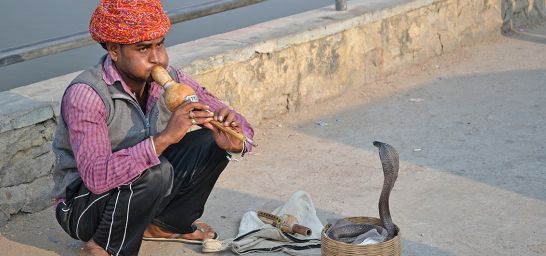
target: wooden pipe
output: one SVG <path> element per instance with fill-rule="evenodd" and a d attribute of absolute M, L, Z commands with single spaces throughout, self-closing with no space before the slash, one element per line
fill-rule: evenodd
<path fill-rule="evenodd" d="M 152 78 L 165 89 L 166 94 L 165 97 L 166 104 L 168 109 L 172 112 L 181 104 L 186 101 L 197 102 L 198 98 L 193 89 L 189 85 L 182 83 L 178 83 L 174 81 L 166 69 L 160 66 L 153 66 L 151 73 Z M 253 141 L 242 134 L 228 127 L 224 126 L 221 122 L 214 120 L 213 119 L 210 123 L 215 127 L 220 130 L 227 133 L 236 138 L 244 142 L 247 142 L 254 146 L 258 146 Z"/>
<path fill-rule="evenodd" d="M 284 232 L 292 234 L 299 234 L 305 236 L 309 236 L 313 233 L 311 229 L 303 225 L 299 225 L 296 217 L 292 215 L 288 214 L 284 214 L 279 216 L 269 213 L 262 211 L 257 211 L 258 218 L 263 222 L 267 224 L 270 224 Z"/>

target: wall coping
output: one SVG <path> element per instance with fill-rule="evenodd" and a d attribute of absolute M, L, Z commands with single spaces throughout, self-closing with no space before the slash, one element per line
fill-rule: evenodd
<path fill-rule="evenodd" d="M 362 25 L 387 18 L 445 0 L 353 0 L 348 2 L 348 11 L 336 11 L 333 5 L 262 23 L 225 33 L 211 36 L 185 43 L 168 47 L 171 65 L 181 68 L 189 74 L 195 75 L 227 65 L 251 59 L 257 54 L 276 52 L 294 45 L 303 43 L 338 33 Z M 78 71 L 0 93 L 0 133 L 28 126 L 58 117 L 60 113 L 60 101 L 67 84 L 82 71 Z"/>

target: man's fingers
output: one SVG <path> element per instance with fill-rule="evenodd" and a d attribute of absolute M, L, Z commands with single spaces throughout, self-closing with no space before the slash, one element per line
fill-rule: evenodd
<path fill-rule="evenodd" d="M 215 121 L 216 120 L 220 122 L 224 122 L 222 121 L 226 120 L 227 115 L 229 114 L 231 110 L 228 108 L 223 108 L 221 109 L 220 109 L 215 117 Z"/>
<path fill-rule="evenodd" d="M 236 115 L 234 111 L 230 111 L 225 119 L 224 124 L 224 126 L 233 126 L 233 122 L 237 121 L 235 119 Z"/>
<path fill-rule="evenodd" d="M 190 111 L 188 114 L 190 118 L 213 118 L 214 114 L 213 112 L 197 110 L 192 110 L 194 111 Z"/>
<path fill-rule="evenodd" d="M 208 129 L 213 131 L 215 132 L 217 131 L 216 127 L 215 127 L 209 122 L 207 122 L 202 125 L 207 128 L 208 128 Z"/>
<path fill-rule="evenodd" d="M 213 120 L 212 116 L 208 117 L 197 117 L 193 119 L 197 125 L 205 125 L 208 129 L 209 127 L 207 126 L 211 124 L 208 124 Z"/>
<path fill-rule="evenodd" d="M 217 112 L 215 117 L 215 121 L 216 120 L 223 123 L 224 126 L 231 126 L 233 121 L 235 121 L 236 113 L 236 112 L 231 109 L 226 107 L 218 111 Z"/>
<path fill-rule="evenodd" d="M 209 106 L 203 103 L 199 102 L 191 102 L 187 101 L 185 102 L 179 106 L 177 110 L 180 109 L 184 112 L 188 112 L 194 110 L 208 110 L 209 108 Z"/>

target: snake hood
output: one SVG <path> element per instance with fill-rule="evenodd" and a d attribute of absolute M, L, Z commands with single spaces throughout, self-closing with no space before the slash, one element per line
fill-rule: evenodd
<path fill-rule="evenodd" d="M 388 239 L 394 237 L 396 230 L 391 218 L 389 206 L 389 201 L 390 193 L 393 187 L 398 175 L 399 165 L 399 156 L 396 150 L 389 144 L 377 141 L 373 141 L 373 145 L 379 148 L 379 154 L 382 165 L 384 176 L 384 182 L 382 191 L 380 196 L 379 205 L 379 212 L 380 218 L 384 226 L 388 233 Z"/>

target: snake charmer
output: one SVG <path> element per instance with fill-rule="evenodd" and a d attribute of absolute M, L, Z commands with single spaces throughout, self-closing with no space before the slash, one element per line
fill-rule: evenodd
<path fill-rule="evenodd" d="M 232 154 L 243 154 L 251 150 L 251 145 L 234 138 L 211 125 L 213 119 L 251 139 L 254 134 L 252 127 L 242 115 L 220 101 L 181 70 L 168 65 L 169 61 L 165 46 L 165 37 L 170 28 L 170 22 L 159 0 L 101 0 L 91 17 L 89 28 L 90 34 L 107 52 L 95 66 L 84 71 L 68 84 L 61 102 L 61 112 L 53 144 L 56 160 L 53 168 L 55 184 L 52 194 L 56 201 L 55 216 L 63 230 L 72 237 L 86 242 L 80 255 L 138 255 L 142 240 L 173 241 L 199 244 L 204 239 L 218 236 L 211 227 L 199 219 L 203 213 L 205 204 L 219 176 L 227 165 Z M 154 65 L 166 68 L 174 79 L 192 87 L 201 101 L 184 103 L 171 113 L 165 105 L 164 90 L 149 76 Z M 198 126 L 203 129 L 189 129 Z"/>

